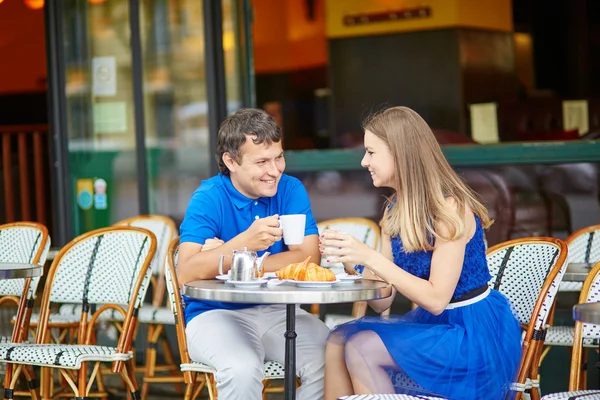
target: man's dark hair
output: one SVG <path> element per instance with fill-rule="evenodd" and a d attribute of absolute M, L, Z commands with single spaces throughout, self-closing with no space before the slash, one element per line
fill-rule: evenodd
<path fill-rule="evenodd" d="M 268 145 L 282 141 L 282 133 L 280 128 L 272 117 L 263 110 L 250 108 L 239 110 L 224 120 L 219 129 L 216 156 L 218 166 L 221 173 L 228 175 L 229 171 L 223 160 L 223 154 L 227 152 L 236 162 L 240 163 L 242 155 L 241 148 L 246 140 L 246 135 L 254 135 L 253 143 L 258 144 L 266 143 Z"/>

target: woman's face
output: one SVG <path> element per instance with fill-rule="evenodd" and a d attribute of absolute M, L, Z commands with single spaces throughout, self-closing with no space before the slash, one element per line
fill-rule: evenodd
<path fill-rule="evenodd" d="M 365 168 L 367 168 L 371 175 L 374 187 L 389 187 L 393 188 L 394 182 L 395 165 L 393 157 L 388 146 L 380 139 L 371 132 L 367 130 L 365 131 L 364 140 L 365 154 L 360 164 Z"/>

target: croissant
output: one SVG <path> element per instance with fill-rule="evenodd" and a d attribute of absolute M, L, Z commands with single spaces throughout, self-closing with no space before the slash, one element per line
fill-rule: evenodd
<path fill-rule="evenodd" d="M 275 273 L 280 280 L 287 279 L 299 281 L 336 281 L 336 276 L 332 271 L 326 268 L 321 267 L 314 263 L 308 263 L 310 257 L 300 263 L 294 263 L 282 268 Z"/>

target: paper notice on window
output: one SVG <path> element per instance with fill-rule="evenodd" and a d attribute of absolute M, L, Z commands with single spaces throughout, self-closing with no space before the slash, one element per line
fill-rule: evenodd
<path fill-rule="evenodd" d="M 469 105 L 470 111 L 471 133 L 472 139 L 481 144 L 496 143 L 499 141 L 497 110 L 497 103 L 481 103 L 479 104 L 473 104 Z"/>
<path fill-rule="evenodd" d="M 562 102 L 563 116 L 563 130 L 571 130 L 578 129 L 580 136 L 589 132 L 589 125 L 588 104 L 587 100 L 566 100 Z"/>
<path fill-rule="evenodd" d="M 94 96 L 115 96 L 117 92 L 116 62 L 115 57 L 94 57 L 92 60 L 92 77 L 93 83 L 92 88 Z"/>
<path fill-rule="evenodd" d="M 127 123 L 126 102 L 103 102 L 101 103 L 97 103 L 93 105 L 93 129 L 95 134 L 104 133 L 122 133 L 127 131 Z"/>

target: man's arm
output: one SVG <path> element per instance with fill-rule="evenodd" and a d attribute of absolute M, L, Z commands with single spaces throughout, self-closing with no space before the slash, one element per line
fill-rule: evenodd
<path fill-rule="evenodd" d="M 231 255 L 234 250 L 238 250 L 246 247 L 248 250 L 255 251 L 265 250 L 277 241 L 281 240 L 282 232 L 278 225 L 278 216 L 272 216 L 255 220 L 249 228 L 232 239 L 218 247 L 206 251 L 202 251 L 202 246 L 197 243 L 183 242 L 179 247 L 178 277 L 179 281 L 184 284 L 194 280 L 212 279 L 219 273 L 218 266 L 221 254 Z M 223 272 L 229 271 L 231 265 L 231 257 L 224 257 L 223 262 Z"/>
<path fill-rule="evenodd" d="M 202 245 L 190 242 L 182 243 L 179 247 L 178 268 L 177 273 L 179 283 L 184 284 L 195 280 L 212 279 L 218 275 L 218 265 L 221 254 L 232 254 L 233 251 L 244 247 L 243 238 L 241 234 L 217 248 L 206 251 L 202 251 Z M 231 257 L 224 257 L 223 262 L 223 267 L 224 271 L 228 271 L 231 266 Z"/>

